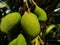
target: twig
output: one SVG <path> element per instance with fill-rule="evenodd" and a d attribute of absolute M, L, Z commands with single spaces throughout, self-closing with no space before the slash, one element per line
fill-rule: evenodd
<path fill-rule="evenodd" d="M 37 40 L 43 45 L 46 43 L 41 39 L 39 35 L 32 41 L 32 45 L 37 45 Z M 35 44 L 33 43 L 36 42 Z"/>
<path fill-rule="evenodd" d="M 32 0 L 32 3 L 36 6 L 38 5 L 33 1 L 35 0 Z"/>
<path fill-rule="evenodd" d="M 24 0 L 24 2 L 27 8 L 28 8 L 28 12 L 30 12 L 30 9 L 28 5 L 28 0 Z"/>
<path fill-rule="evenodd" d="M 43 45 L 46 43 L 41 39 L 39 35 L 38 35 L 40 43 Z"/>

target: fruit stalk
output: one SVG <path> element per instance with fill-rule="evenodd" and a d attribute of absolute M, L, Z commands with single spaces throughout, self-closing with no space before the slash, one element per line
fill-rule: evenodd
<path fill-rule="evenodd" d="M 44 45 L 45 43 L 40 37 L 38 34 L 38 38 L 41 44 Z"/>
<path fill-rule="evenodd" d="M 29 14 L 30 10 L 30 9 L 28 5 L 28 0 L 24 0 L 24 3 L 28 9 L 29 10 L 27 10 Z"/>
<path fill-rule="evenodd" d="M 35 0 L 32 0 L 32 3 L 36 6 L 38 5 L 33 1 Z"/>
<path fill-rule="evenodd" d="M 36 44 L 40 45 L 41 42 L 41 45 L 44 45 L 46 43 L 40 38 L 39 34 L 32 42 L 32 45 L 38 45 Z"/>

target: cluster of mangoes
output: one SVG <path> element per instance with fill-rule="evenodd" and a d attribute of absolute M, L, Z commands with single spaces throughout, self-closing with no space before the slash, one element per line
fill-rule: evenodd
<path fill-rule="evenodd" d="M 41 30 L 40 23 L 39 21 L 46 21 L 47 19 L 47 15 L 45 11 L 41 8 L 39 6 L 35 5 L 36 7 L 34 11 L 34 13 L 26 11 L 24 13 L 22 17 L 21 14 L 18 12 L 14 12 L 7 15 L 1 19 L 1 26 L 0 27 L 2 32 L 9 33 L 7 32 L 11 30 L 9 29 L 11 29 L 18 23 L 22 24 L 20 26 L 24 29 L 21 29 L 25 32 L 23 33 L 27 33 L 25 34 L 30 36 L 28 37 L 31 37 L 35 40 L 30 41 L 32 42 L 32 45 L 40 45 L 40 40 L 39 42 L 40 38 L 39 38 L 41 33 L 43 33 L 39 30 Z M 17 38 L 16 36 L 16 39 L 12 40 L 9 44 L 10 45 L 27 45 L 27 42 L 24 36 L 22 36 L 24 35 L 20 33 Z M 51 25 L 47 28 L 46 33 L 47 35 L 49 33 L 51 29 L 55 27 L 55 25 Z M 36 42 L 35 44 L 33 43 Z M 42 34 L 41 36 L 43 36 Z M 16 29 L 16 31 L 17 31 L 17 30 Z M 38 37 L 38 35 L 39 35 L 39 36 Z M 36 37 L 37 37 L 37 38 L 36 39 Z M 38 41 L 38 39 L 39 39 L 39 40 Z"/>

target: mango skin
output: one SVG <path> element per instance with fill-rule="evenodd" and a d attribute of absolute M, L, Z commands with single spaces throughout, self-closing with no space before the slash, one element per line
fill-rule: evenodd
<path fill-rule="evenodd" d="M 17 45 L 16 41 L 17 39 L 17 38 L 13 40 L 7 45 Z"/>
<path fill-rule="evenodd" d="M 27 45 L 26 41 L 23 35 L 21 34 L 19 34 L 17 38 L 17 45 Z"/>
<path fill-rule="evenodd" d="M 3 18 L 2 17 L 1 27 L 1 31 L 6 33 L 15 25 L 19 22 L 20 22 L 21 17 L 20 13 L 16 12 L 12 12 L 14 13 L 11 13 L 7 15 Z"/>
<path fill-rule="evenodd" d="M 36 7 L 34 11 L 34 12 L 37 16 L 40 22 L 41 21 L 46 21 L 47 19 L 47 15 L 45 11 L 41 8 L 37 6 Z"/>
<path fill-rule="evenodd" d="M 31 13 L 25 12 L 21 19 L 21 24 L 24 30 L 27 34 L 27 35 L 31 35 L 29 36 L 34 37 L 39 34 L 40 30 L 40 26 L 39 21 L 36 15 L 30 12 Z"/>

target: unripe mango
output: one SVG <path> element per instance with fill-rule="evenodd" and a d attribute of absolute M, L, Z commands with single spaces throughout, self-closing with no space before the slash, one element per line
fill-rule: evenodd
<path fill-rule="evenodd" d="M 17 39 L 17 38 L 13 40 L 7 45 L 17 45 L 16 41 Z"/>
<path fill-rule="evenodd" d="M 23 35 L 21 34 L 19 34 L 17 38 L 17 45 L 27 45 L 26 41 Z"/>
<path fill-rule="evenodd" d="M 36 7 L 34 11 L 34 12 L 37 16 L 40 22 L 41 21 L 46 21 L 47 19 L 47 15 L 45 11 L 41 8 L 37 6 Z"/>
<path fill-rule="evenodd" d="M 20 22 L 21 17 L 20 13 L 16 12 L 12 13 L 11 13 L 7 15 L 3 18 L 2 17 L 1 26 L 1 31 L 6 33 L 15 25 L 19 22 Z"/>
<path fill-rule="evenodd" d="M 34 37 L 39 34 L 40 30 L 40 25 L 38 19 L 36 15 L 30 12 L 31 13 L 25 12 L 21 19 L 21 24 L 25 32 L 32 37 Z"/>

